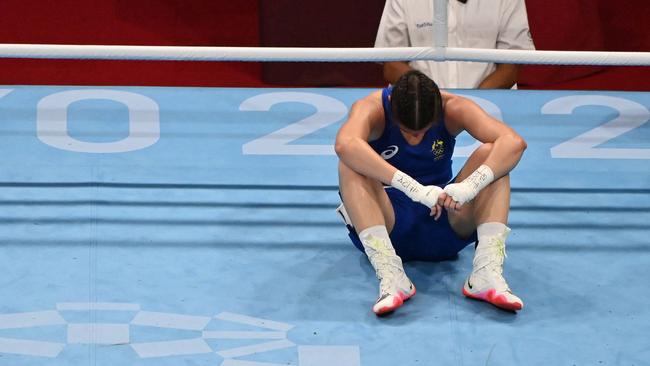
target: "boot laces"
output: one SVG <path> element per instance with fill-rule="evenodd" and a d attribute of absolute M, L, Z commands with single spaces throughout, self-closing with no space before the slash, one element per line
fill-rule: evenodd
<path fill-rule="evenodd" d="M 371 238 L 366 249 L 370 261 L 375 269 L 377 278 L 380 280 L 380 294 L 394 294 L 398 288 L 398 281 L 404 274 L 402 262 L 400 258 L 395 254 L 394 249 L 388 246 L 383 240 L 376 238 Z"/>
<path fill-rule="evenodd" d="M 473 261 L 473 273 L 477 274 L 480 273 L 485 275 L 481 277 L 487 277 L 492 284 L 500 291 L 510 291 L 509 287 L 506 282 L 503 276 L 503 268 L 504 260 L 507 256 L 505 248 L 505 238 L 499 235 L 489 238 L 487 243 L 479 243 L 480 251 L 477 252 Z"/>

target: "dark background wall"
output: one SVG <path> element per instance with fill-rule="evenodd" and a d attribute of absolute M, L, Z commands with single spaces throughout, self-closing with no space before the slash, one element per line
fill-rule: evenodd
<path fill-rule="evenodd" d="M 372 47 L 384 1 L 370 0 L 331 0 L 327 2 L 283 0 L 97 0 L 48 2 L 32 0 L 5 0 L 0 3 L 0 43 L 17 43 L 137 45 L 358 47 Z M 260 86 L 378 86 L 383 84 L 379 65 L 371 63 L 288 63 L 97 61 L 0 59 L 0 84 L 115 85 Z M 647 21 L 650 17 L 650 7 L 645 0 L 628 0 L 621 2 L 606 0 L 527 0 L 530 26 L 537 48 L 543 50 L 577 50 L 650 51 L 650 33 Z M 576 67 L 526 66 L 522 71 L 520 87 L 542 89 L 595 89 L 650 90 L 650 67 Z"/>
<path fill-rule="evenodd" d="M 262 46 L 280 47 L 373 47 L 376 33 L 383 9 L 384 1 L 351 1 L 347 0 L 313 1 L 296 6 L 296 0 L 260 0 L 260 20 L 261 40 Z M 270 84 L 296 84 L 313 86 L 332 85 L 362 86 L 371 85 L 383 85 L 381 64 L 364 62 L 366 63 L 263 63 L 263 81 Z"/>

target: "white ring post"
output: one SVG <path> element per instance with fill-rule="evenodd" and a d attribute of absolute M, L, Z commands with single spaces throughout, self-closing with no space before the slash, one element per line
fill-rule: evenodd
<path fill-rule="evenodd" d="M 446 49 L 448 45 L 447 11 L 447 0 L 434 0 L 433 21 L 433 27 L 434 36 L 433 38 L 434 42 L 433 46 L 435 50 L 434 55 L 434 60 L 439 61 L 444 61 L 445 57 Z"/>

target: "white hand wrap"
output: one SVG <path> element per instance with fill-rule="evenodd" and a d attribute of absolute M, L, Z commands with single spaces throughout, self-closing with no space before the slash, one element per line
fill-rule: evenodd
<path fill-rule="evenodd" d="M 481 190 L 491 183 L 494 179 L 494 175 L 491 169 L 486 165 L 482 165 L 468 177 L 461 182 L 447 185 L 444 189 L 445 193 L 452 197 L 453 200 L 461 204 L 468 202 L 475 198 Z"/>
<path fill-rule="evenodd" d="M 397 170 L 391 181 L 391 186 L 396 188 L 406 194 L 411 199 L 416 202 L 418 202 L 430 208 L 437 204 L 438 197 L 443 191 L 440 187 L 432 185 L 428 186 L 424 186 L 408 175 L 398 170 Z"/>

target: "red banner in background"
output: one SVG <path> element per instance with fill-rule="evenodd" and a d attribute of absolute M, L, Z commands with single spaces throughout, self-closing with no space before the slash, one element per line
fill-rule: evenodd
<path fill-rule="evenodd" d="M 613 51 L 637 51 L 650 52 L 650 28 L 647 23 L 650 18 L 650 7 L 646 0 L 628 0 L 624 2 L 614 2 L 607 0 L 526 0 L 529 23 L 537 49 L 542 50 Z M 523 67 L 519 84 L 521 88 L 540 89 L 631 90 L 650 91 L 650 67 L 588 67 L 566 66 L 530 66 Z"/>
<path fill-rule="evenodd" d="M 279 0 L 99 0 L 46 2 L 29 0 L 5 0 L 0 3 L 0 43 L 93 44 L 213 46 L 300 46 L 323 47 L 372 47 L 384 3 L 376 0 L 333 0 L 326 2 Z M 382 86 L 381 66 L 375 63 L 286 63 L 102 61 L 0 59 L 0 84 L 63 85 L 153 85 L 188 86 Z M 526 0 L 530 25 L 537 48 L 541 50 L 575 50 L 650 51 L 650 33 L 648 26 L 650 10 L 646 0 L 628 0 L 621 2 L 606 0 Z M 520 88 L 539 89 L 650 90 L 650 67 L 603 67 L 525 66 L 521 75 Z"/>
<path fill-rule="evenodd" d="M 63 0 L 50 2 L 26 0 L 5 0 L 0 3 L 0 43 L 89 44 L 124 45 L 243 46 L 259 46 L 258 0 L 136 0 Z M 0 59 L 0 84 L 115 85 L 222 86 L 261 86 L 261 67 L 260 63 L 228 62 L 188 62 L 39 60 Z"/>

